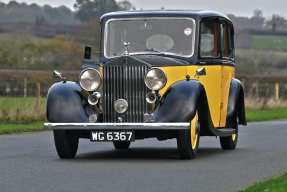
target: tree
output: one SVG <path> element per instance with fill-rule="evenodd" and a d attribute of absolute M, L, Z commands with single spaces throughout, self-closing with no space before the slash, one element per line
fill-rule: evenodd
<path fill-rule="evenodd" d="M 132 9 L 132 5 L 127 1 L 122 1 L 118 3 L 114 0 L 76 0 L 76 4 L 75 2 L 74 7 L 76 10 L 76 18 L 77 18 L 81 21 L 89 21 L 90 19 L 91 18 L 97 16 L 101 16 L 106 13 L 111 12 L 123 10 L 127 10 Z"/>
<path fill-rule="evenodd" d="M 250 28 L 257 29 L 262 29 L 264 25 L 265 19 L 263 16 L 263 12 L 260 10 L 256 9 L 255 11 L 254 9 L 254 14 L 249 20 Z"/>
<path fill-rule="evenodd" d="M 282 26 L 285 22 L 285 20 L 284 16 L 276 15 L 278 14 L 273 14 L 271 18 L 268 19 L 266 23 L 271 26 L 273 32 L 275 32 L 275 31 L 278 26 L 278 25 L 282 24 Z"/>
<path fill-rule="evenodd" d="M 128 1 L 124 0 L 126 1 L 122 1 L 118 2 L 118 6 L 119 4 L 120 10 L 126 11 L 124 10 L 130 10 L 135 9 L 132 4 Z"/>

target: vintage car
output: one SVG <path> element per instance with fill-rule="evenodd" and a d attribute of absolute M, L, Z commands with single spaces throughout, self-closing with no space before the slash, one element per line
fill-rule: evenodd
<path fill-rule="evenodd" d="M 99 66 L 99 70 L 92 68 L 84 69 L 79 75 L 78 82 L 70 82 L 58 72 L 54 71 L 54 77 L 60 78 L 61 82 L 54 84 L 49 91 L 47 101 L 47 118 L 49 122 L 44 124 L 45 129 L 53 130 L 56 149 L 60 158 L 74 158 L 78 148 L 79 138 L 86 138 L 93 142 L 111 141 L 116 149 L 128 149 L 131 142 L 139 139 L 154 138 L 159 140 L 176 139 L 180 159 L 194 159 L 198 151 L 200 136 L 218 136 L 223 149 L 236 149 L 238 137 L 238 124 L 246 125 L 243 87 L 240 81 L 234 78 L 235 72 L 234 32 L 233 25 L 229 18 L 220 13 L 208 11 L 166 10 L 152 11 L 134 11 L 109 13 L 102 16 L 100 20 L 101 32 L 100 53 L 93 53 L 91 47 L 85 47 L 84 59 L 91 59 L 91 54 L 99 54 L 99 62 L 94 64 Z"/>

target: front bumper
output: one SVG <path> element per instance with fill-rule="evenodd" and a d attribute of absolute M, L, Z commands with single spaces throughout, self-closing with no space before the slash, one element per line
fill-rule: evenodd
<path fill-rule="evenodd" d="M 190 123 L 44 123 L 44 129 L 49 130 L 186 130 L 190 129 Z"/>

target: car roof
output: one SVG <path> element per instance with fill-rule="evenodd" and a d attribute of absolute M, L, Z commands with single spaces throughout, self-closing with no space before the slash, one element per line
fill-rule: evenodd
<path fill-rule="evenodd" d="M 133 17 L 222 17 L 230 21 L 230 19 L 225 15 L 221 13 L 213 11 L 193 10 L 173 10 L 163 9 L 161 10 L 139 10 L 127 11 L 123 11 L 113 12 L 105 14 L 101 17 L 101 22 L 104 20 L 112 18 Z"/>

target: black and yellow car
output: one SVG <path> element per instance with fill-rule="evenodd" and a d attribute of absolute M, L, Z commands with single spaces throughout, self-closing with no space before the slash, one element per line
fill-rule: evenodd
<path fill-rule="evenodd" d="M 53 85 L 49 90 L 47 102 L 47 118 L 49 122 L 44 125 L 45 129 L 53 130 L 56 148 L 60 158 L 73 158 L 76 154 L 78 148 L 79 138 L 86 138 L 93 142 L 111 141 L 116 149 L 128 149 L 131 142 L 140 139 L 155 138 L 159 140 L 176 139 L 180 158 L 185 159 L 192 159 L 196 156 L 201 136 L 219 136 L 222 149 L 236 149 L 238 137 L 238 124 L 246 125 L 243 88 L 241 82 L 235 78 L 234 30 L 232 22 L 224 15 L 220 13 L 207 11 L 199 11 L 161 10 L 159 11 L 136 11 L 107 13 L 100 18 L 101 32 L 101 37 L 99 59 L 99 70 L 92 68 L 84 69 L 80 74 L 77 82 L 69 82 L 58 72 L 54 70 L 54 77 L 62 78 L 62 81 Z M 89 59 L 93 53 L 90 47 L 85 47 L 84 59 Z"/>

